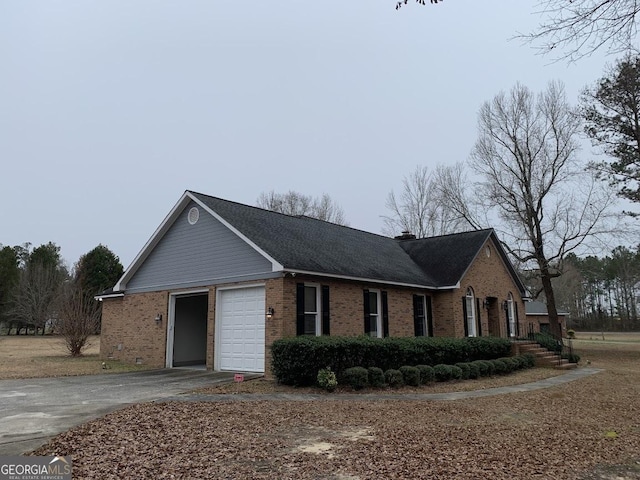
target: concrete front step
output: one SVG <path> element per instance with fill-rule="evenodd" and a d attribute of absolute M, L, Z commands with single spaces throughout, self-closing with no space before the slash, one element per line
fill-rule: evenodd
<path fill-rule="evenodd" d="M 532 354 L 535 358 L 535 365 L 539 367 L 551 367 L 564 370 L 577 368 L 577 364 L 571 363 L 567 360 L 562 358 L 558 355 L 550 351 L 536 343 L 522 343 L 518 345 L 519 354 Z"/>

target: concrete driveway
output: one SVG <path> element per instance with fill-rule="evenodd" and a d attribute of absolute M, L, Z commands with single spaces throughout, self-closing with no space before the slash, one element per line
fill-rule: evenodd
<path fill-rule="evenodd" d="M 35 379 L 0 380 L 0 455 L 18 455 L 34 449 L 45 443 L 50 437 L 122 407 L 139 402 L 158 400 L 209 385 L 232 382 L 234 374 L 190 369 L 163 369 L 143 372 Z M 247 379 L 261 375 L 245 375 Z"/>

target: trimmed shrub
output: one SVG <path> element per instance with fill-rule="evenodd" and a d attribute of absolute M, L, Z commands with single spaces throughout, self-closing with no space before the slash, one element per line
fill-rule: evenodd
<path fill-rule="evenodd" d="M 562 358 L 567 360 L 572 363 L 578 363 L 580 360 L 580 356 L 577 354 L 574 353 L 570 354 L 564 354 L 563 353 Z"/>
<path fill-rule="evenodd" d="M 396 369 L 405 365 L 428 365 L 445 364 L 452 365 L 459 362 L 499 358 L 510 354 L 510 342 L 506 339 L 491 337 L 454 338 L 432 337 L 416 337 L 396 338 L 392 337 L 381 339 L 364 336 L 358 337 L 316 336 L 300 336 L 275 340 L 271 347 L 273 373 L 280 383 L 300 386 L 316 384 L 316 373 L 323 368 L 329 367 L 340 376 L 345 369 L 357 366 L 370 367 L 375 366 L 383 370 Z"/>
<path fill-rule="evenodd" d="M 369 383 L 372 387 L 377 388 L 382 388 L 385 384 L 385 376 L 383 370 L 377 367 L 368 367 L 368 373 Z"/>
<path fill-rule="evenodd" d="M 404 384 L 412 386 L 420 386 L 420 372 L 417 367 L 409 366 L 403 366 L 398 370 L 402 373 Z"/>
<path fill-rule="evenodd" d="M 484 377 L 490 375 L 489 371 L 489 367 L 487 363 L 482 360 L 478 360 L 471 363 L 474 365 L 478 368 L 479 373 L 479 377 Z"/>
<path fill-rule="evenodd" d="M 520 364 L 519 360 L 514 357 L 504 357 L 499 359 L 500 360 L 504 362 L 507 366 L 507 373 L 509 373 L 519 369 L 520 368 Z"/>
<path fill-rule="evenodd" d="M 402 387 L 404 383 L 402 374 L 399 370 L 393 369 L 387 369 L 384 374 L 386 383 L 393 388 L 397 388 Z"/>
<path fill-rule="evenodd" d="M 465 363 L 456 363 L 455 366 L 461 369 L 462 373 L 461 378 L 464 379 L 469 379 L 470 377 L 470 368 L 469 363 L 463 362 Z"/>
<path fill-rule="evenodd" d="M 558 340 L 552 336 L 548 334 L 542 333 L 535 333 L 534 336 L 534 340 L 540 345 L 550 351 L 557 352 L 557 353 L 561 352 L 562 348 L 562 342 Z"/>
<path fill-rule="evenodd" d="M 337 379 L 335 373 L 329 368 L 327 368 L 318 370 L 317 379 L 317 383 L 319 387 L 330 392 L 334 391 L 337 386 Z"/>
<path fill-rule="evenodd" d="M 444 364 L 438 364 L 433 367 L 436 381 L 441 382 L 449 381 L 452 377 L 452 371 L 451 373 L 452 366 Z"/>
<path fill-rule="evenodd" d="M 469 378 L 472 379 L 477 379 L 480 375 L 480 370 L 478 366 L 475 362 L 469 362 L 467 364 L 469 368 Z"/>
<path fill-rule="evenodd" d="M 535 363 L 535 358 L 533 354 L 528 353 L 520 356 L 520 357 L 524 359 L 524 368 L 530 368 L 534 367 Z"/>
<path fill-rule="evenodd" d="M 432 383 L 435 379 L 435 374 L 432 366 L 426 365 L 418 365 L 417 367 L 420 373 L 420 383 L 426 385 Z"/>
<path fill-rule="evenodd" d="M 367 368 L 357 366 L 346 369 L 341 376 L 344 383 L 349 385 L 355 390 L 359 390 L 369 385 L 369 381 L 368 376 L 369 376 Z"/>
<path fill-rule="evenodd" d="M 462 379 L 463 373 L 462 369 L 456 365 L 452 365 L 454 366 L 451 366 L 451 379 L 453 380 L 457 380 Z"/>
<path fill-rule="evenodd" d="M 507 364 L 503 361 L 498 359 L 491 360 L 491 364 L 492 363 L 494 368 L 494 372 L 499 375 L 502 374 L 508 373 L 508 368 Z"/>

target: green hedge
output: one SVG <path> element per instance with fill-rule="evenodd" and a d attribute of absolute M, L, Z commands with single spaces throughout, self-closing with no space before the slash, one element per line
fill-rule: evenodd
<path fill-rule="evenodd" d="M 457 363 L 496 359 L 510 355 L 510 342 L 506 339 L 491 337 L 454 338 L 430 337 L 408 337 L 404 338 L 392 337 L 381 339 L 364 336 L 357 337 L 315 336 L 302 336 L 276 340 L 271 347 L 273 372 L 279 382 L 291 385 L 314 385 L 318 370 L 328 367 L 339 374 L 348 368 L 359 366 L 366 368 L 375 366 L 383 370 L 396 369 L 406 365 L 433 365 L 444 364 L 453 365 Z"/>

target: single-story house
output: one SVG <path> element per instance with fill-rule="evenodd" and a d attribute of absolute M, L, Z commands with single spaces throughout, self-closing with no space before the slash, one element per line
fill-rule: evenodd
<path fill-rule="evenodd" d="M 206 365 L 207 369 L 270 373 L 270 346 L 275 339 L 298 335 L 445 336 L 456 337 L 489 335 L 514 338 L 526 332 L 523 298 L 526 291 L 492 229 L 419 239 L 408 233 L 392 238 L 303 216 L 290 216 L 186 190 L 114 287 L 98 297 L 102 302 L 101 357 L 160 367 Z"/>
<path fill-rule="evenodd" d="M 534 332 L 551 333 L 550 322 L 546 303 L 539 301 L 527 301 L 525 304 L 525 312 L 527 325 L 527 329 Z M 560 325 L 560 330 L 563 337 L 567 337 L 566 317 L 569 313 L 562 311 L 558 311 L 558 322 Z"/>

